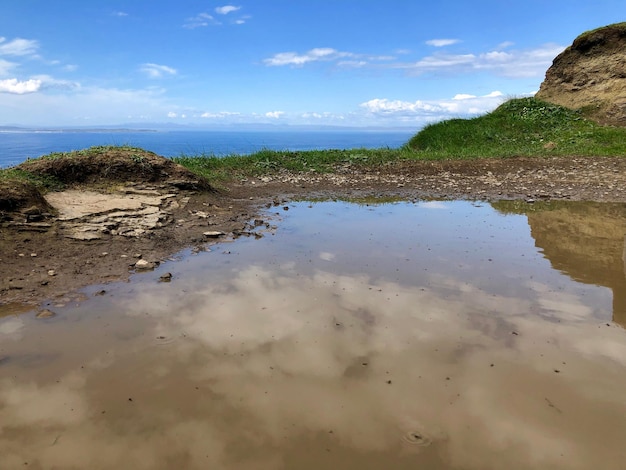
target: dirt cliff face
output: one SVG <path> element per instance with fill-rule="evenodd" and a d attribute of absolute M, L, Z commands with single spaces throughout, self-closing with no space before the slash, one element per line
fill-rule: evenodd
<path fill-rule="evenodd" d="M 626 127 L 626 22 L 607 26 L 581 34 L 568 48 L 555 58 L 552 65 L 549 69 L 536 97 L 545 101 L 561 105 L 573 109 L 581 109 L 585 116 L 602 124 Z"/>

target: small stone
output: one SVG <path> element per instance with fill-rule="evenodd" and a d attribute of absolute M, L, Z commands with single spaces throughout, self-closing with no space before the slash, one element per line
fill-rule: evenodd
<path fill-rule="evenodd" d="M 33 257 L 37 257 L 37 253 L 31 253 L 30 256 Z"/>
<path fill-rule="evenodd" d="M 208 238 L 216 238 L 220 237 L 224 235 L 224 233 L 220 231 L 207 231 L 203 233 L 204 236 Z"/>
<path fill-rule="evenodd" d="M 170 282 L 172 278 L 172 274 L 168 272 L 160 276 L 159 281 L 162 282 Z"/>
<path fill-rule="evenodd" d="M 151 270 L 155 268 L 156 264 L 143 259 L 139 259 L 134 265 L 135 269 L 140 270 Z"/>
<path fill-rule="evenodd" d="M 46 318 L 50 318 L 56 315 L 55 313 L 48 309 L 42 309 L 37 313 L 36 318 L 42 319 Z"/>
<path fill-rule="evenodd" d="M 57 274 L 55 270 L 53 269 L 51 269 L 47 271 L 47 274 L 50 276 L 56 276 Z"/>

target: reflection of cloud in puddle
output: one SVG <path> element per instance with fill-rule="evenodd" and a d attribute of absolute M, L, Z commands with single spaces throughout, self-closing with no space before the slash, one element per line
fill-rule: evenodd
<path fill-rule="evenodd" d="M 213 383 L 215 391 L 232 400 L 266 426 L 265 433 L 278 443 L 284 436 L 284 429 L 296 422 L 296 428 L 321 431 L 330 427 L 345 444 L 362 449 L 392 449 L 405 420 L 418 420 L 437 442 L 447 442 L 451 453 L 462 460 L 488 442 L 494 449 L 519 451 L 520 469 L 539 463 L 547 465 L 559 463 L 561 453 L 576 454 L 585 468 L 603 441 L 592 442 L 580 432 L 581 416 L 591 420 L 588 411 L 594 408 L 611 423 L 612 411 L 593 401 L 594 386 L 581 386 L 579 391 L 557 386 L 555 394 L 581 410 L 560 419 L 570 425 L 552 423 L 554 411 L 542 396 L 555 388 L 552 368 L 570 357 L 584 338 L 598 345 L 603 339 L 589 334 L 596 326 L 588 323 L 556 325 L 548 329 L 540 316 L 529 316 L 530 305 L 549 305 L 551 313 L 575 310 L 577 319 L 587 310 L 574 295 L 567 295 L 560 304 L 554 294 L 538 291 L 537 299 L 499 298 L 464 283 L 445 282 L 445 297 L 429 289 L 403 286 L 389 282 L 372 283 L 367 277 L 340 276 L 320 271 L 310 278 L 287 271 L 276 274 L 259 267 L 250 267 L 228 282 L 236 293 L 221 297 L 212 286 L 196 286 L 175 302 L 180 313 L 174 316 L 154 302 L 153 293 L 147 293 L 137 304 L 152 305 L 152 311 L 170 330 L 183 331 L 204 345 L 203 365 L 194 367 L 196 379 Z M 575 370 L 589 383 L 595 366 L 594 357 L 580 358 Z M 477 456 L 476 467 L 485 468 L 484 456 Z M 510 328 L 503 338 L 501 322 L 509 322 Z M 481 432 L 467 433 L 468 422 Z M 540 359 L 527 358 L 538 350 L 542 350 Z M 587 446 L 572 444 L 582 437 Z M 498 373 L 488 366 L 498 361 Z M 622 333 L 614 329 L 608 336 Z M 623 433 L 626 429 L 613 421 Z"/>
<path fill-rule="evenodd" d="M 445 209 L 447 208 L 447 204 L 445 202 L 441 201 L 427 201 L 423 202 L 419 202 L 417 205 L 418 207 L 426 209 Z"/>
<path fill-rule="evenodd" d="M 11 339 L 15 340 L 19 340 L 21 337 L 21 333 L 19 336 L 18 333 L 24 328 L 24 323 L 21 319 L 17 318 L 11 318 L 7 319 L 0 319 L 0 335 L 5 335 Z"/>
<path fill-rule="evenodd" d="M 566 321 L 584 321 L 589 319 L 593 312 L 592 308 L 583 304 L 578 296 L 571 293 L 563 292 L 555 290 L 554 288 L 538 282 L 528 282 L 527 285 L 536 292 L 538 304 L 542 312 L 546 315 Z"/>
<path fill-rule="evenodd" d="M 437 450 L 442 468 L 621 468 L 620 449 L 626 430 L 622 417 L 626 412 L 622 391 L 626 385 L 623 363 L 600 361 L 590 346 L 581 357 L 578 344 L 624 343 L 624 331 L 616 328 L 597 329 L 597 325 L 585 321 L 569 322 L 564 314 L 577 303 L 573 295 L 555 307 L 558 298 L 537 286 L 535 299 L 497 297 L 467 284 L 441 278 L 433 287 L 402 285 L 361 276 L 345 276 L 319 271 L 309 277 L 286 265 L 275 272 L 255 265 L 241 270 L 234 277 L 211 283 L 201 279 L 178 279 L 173 285 L 146 285 L 139 295 L 117 307 L 134 316 L 155 320 L 145 335 L 156 338 L 155 332 L 185 338 L 141 354 L 129 354 L 113 363 L 96 359 L 82 381 L 63 377 L 58 387 L 67 387 L 69 402 L 77 404 L 76 422 L 59 420 L 52 428 L 53 411 L 40 411 L 51 419 L 38 431 L 24 409 L 35 401 L 54 408 L 60 388 L 4 382 L 0 386 L 0 422 L 18 428 L 29 427 L 30 442 L 21 444 L 28 454 L 49 445 L 62 427 L 61 439 L 39 456 L 43 468 L 89 467 L 89 455 L 102 456 L 101 469 L 122 464 L 129 468 L 164 468 L 173 463 L 185 468 L 288 468 L 273 452 L 321 435 L 331 443 L 360 452 L 387 452 L 396 459 L 408 433 L 423 434 Z M 533 308 L 541 309 L 549 299 L 551 311 L 563 312 L 563 323 L 548 323 L 539 315 L 527 315 Z M 0 444 L 0 454 L 22 458 L 10 436 Z M 240 447 L 246 450 L 235 456 L 227 450 Z M 128 403 L 125 393 L 132 393 L 136 401 Z M 98 415 L 106 402 L 107 414 Z M 301 458 L 313 458 L 310 451 Z"/>

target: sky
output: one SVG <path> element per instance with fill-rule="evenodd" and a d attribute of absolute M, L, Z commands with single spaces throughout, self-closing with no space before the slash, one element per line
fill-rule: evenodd
<path fill-rule="evenodd" d="M 236 124 L 414 127 L 449 118 L 474 116 L 491 110 L 506 99 L 535 94 L 552 60 L 586 30 L 626 20 L 625 0 L 436 0 L 243 0 L 239 1 L 153 0 L 3 0 L 0 6 L 0 125 L 45 126 L 88 126 L 162 123 L 211 127 Z"/>

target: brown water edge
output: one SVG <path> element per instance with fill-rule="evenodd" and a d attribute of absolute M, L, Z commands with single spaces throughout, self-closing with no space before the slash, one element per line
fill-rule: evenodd
<path fill-rule="evenodd" d="M 626 417 L 626 333 L 611 322 L 612 294 L 607 288 L 576 282 L 551 267 L 546 246 L 536 249 L 526 216 L 502 215 L 488 207 L 466 203 L 428 203 L 362 207 L 340 204 L 293 204 L 274 236 L 220 245 L 124 283 L 71 309 L 58 309 L 55 318 L 37 320 L 30 314 L 0 318 L 0 468 L 92 468 L 420 468 L 622 468 L 625 457 Z M 156 282 L 162 270 L 175 274 L 171 283 Z"/>

